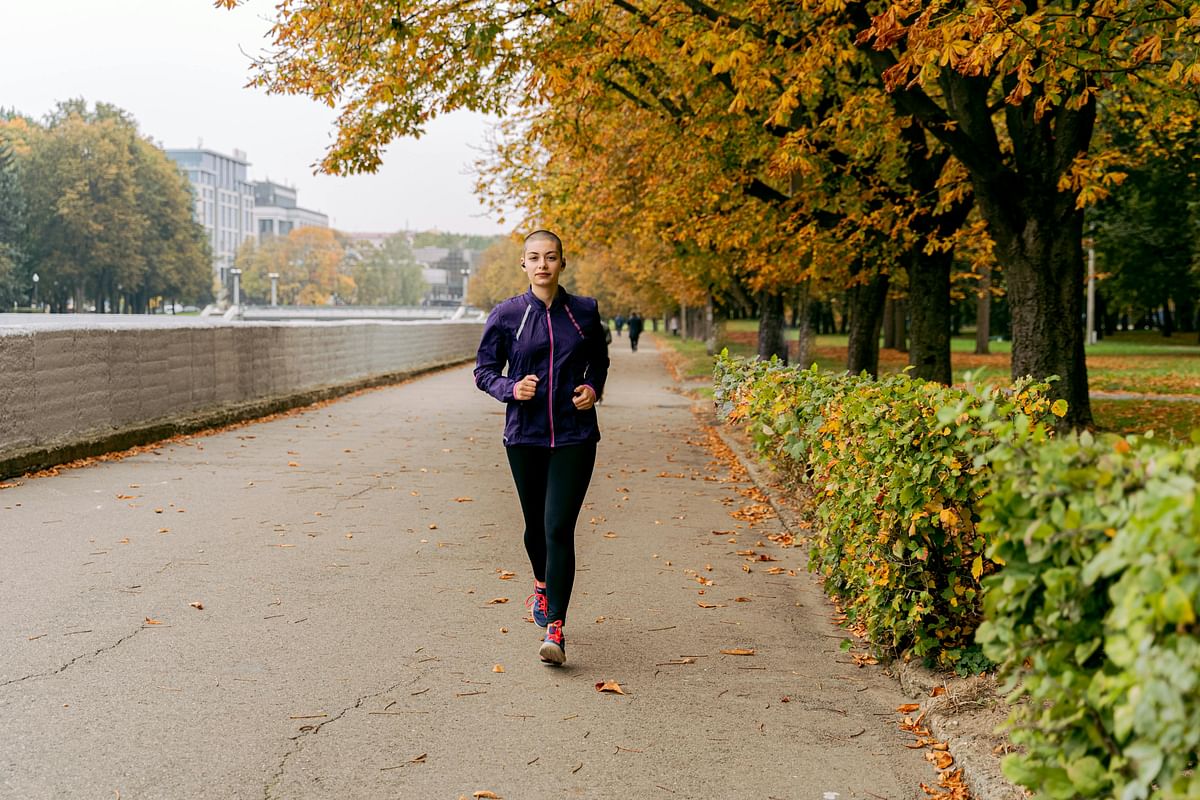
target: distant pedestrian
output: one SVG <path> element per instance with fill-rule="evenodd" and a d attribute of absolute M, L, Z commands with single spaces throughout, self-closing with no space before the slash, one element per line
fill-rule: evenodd
<path fill-rule="evenodd" d="M 614 317 L 614 322 L 617 336 L 620 337 L 622 330 L 625 326 L 626 320 L 624 316 L 620 314 Z"/>
<path fill-rule="evenodd" d="M 673 316 L 670 320 L 669 325 L 670 332 L 672 336 L 678 336 L 679 321 L 677 316 Z"/>
<path fill-rule="evenodd" d="M 628 326 L 631 348 L 633 352 L 637 352 L 639 339 L 644 327 L 644 321 L 638 312 L 634 311 L 630 316 L 627 322 Z"/>
<path fill-rule="evenodd" d="M 575 573 L 574 529 L 591 479 L 600 435 L 594 406 L 603 395 L 609 361 L 602 320 L 595 298 L 570 295 L 558 285 L 566 263 L 560 238 L 549 231 L 539 230 L 527 236 L 521 265 L 530 282 L 530 291 L 499 303 L 489 315 L 477 353 L 476 386 L 507 405 L 504 444 L 524 517 L 524 543 L 534 577 L 534 592 L 526 601 L 536 625 L 547 629 L 538 653 L 544 663 L 559 665 L 565 662 L 565 637 L 563 631 Z"/>

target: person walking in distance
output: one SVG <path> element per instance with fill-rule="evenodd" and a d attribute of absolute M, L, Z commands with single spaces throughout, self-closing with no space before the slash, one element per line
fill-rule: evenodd
<path fill-rule="evenodd" d="M 644 321 L 639 312 L 635 311 L 630 316 L 627 321 L 630 342 L 632 351 L 636 352 L 638 348 L 638 342 L 641 334 L 644 328 Z"/>
<path fill-rule="evenodd" d="M 503 440 L 524 518 L 524 543 L 534 577 L 534 593 L 526 600 L 536 624 L 547 629 L 538 654 L 544 663 L 559 665 L 565 662 L 565 625 L 575 572 L 574 528 L 591 479 L 599 436 L 595 404 L 602 398 L 609 364 L 605 332 L 596 299 L 568 294 L 558 283 L 566 264 L 561 239 L 551 231 L 537 230 L 526 237 L 521 266 L 530 281 L 529 291 L 499 303 L 488 316 L 478 351 L 474 374 L 476 386 L 507 405 Z"/>
<path fill-rule="evenodd" d="M 625 317 L 621 314 L 617 314 L 614 319 L 614 323 L 617 335 L 619 338 L 626 323 Z"/>

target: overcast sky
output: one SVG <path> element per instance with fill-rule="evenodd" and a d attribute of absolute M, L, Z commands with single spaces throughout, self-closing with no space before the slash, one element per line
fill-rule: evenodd
<path fill-rule="evenodd" d="M 333 226 L 344 231 L 392 231 L 407 228 L 490 234 L 507 231 L 477 201 L 469 168 L 485 144 L 489 121 L 478 115 L 460 113 L 434 121 L 420 140 L 397 140 L 388 149 L 379 173 L 345 178 L 312 174 L 331 137 L 334 111 L 301 97 L 281 97 L 243 88 L 249 77 L 247 53 L 261 52 L 275 0 L 254 0 L 233 11 L 214 9 L 211 0 L 0 0 L 0 104 L 40 119 L 60 100 L 76 97 L 113 103 L 134 115 L 143 133 L 166 147 L 204 147 L 228 153 L 237 147 L 248 155 L 250 179 L 270 179 L 298 187 L 300 205 L 329 214 Z"/>

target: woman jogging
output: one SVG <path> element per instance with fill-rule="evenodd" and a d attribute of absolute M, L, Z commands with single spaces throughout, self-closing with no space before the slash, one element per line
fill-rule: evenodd
<path fill-rule="evenodd" d="M 536 624 L 547 629 L 538 654 L 544 662 L 560 666 L 565 660 L 564 626 L 575 573 L 574 530 L 593 470 L 599 433 L 594 405 L 602 397 L 609 363 L 605 335 L 596 299 L 570 295 L 558 285 L 566 263 L 560 238 L 549 231 L 539 230 L 526 237 L 522 266 L 531 284 L 528 292 L 501 302 L 489 314 L 478 351 L 475 378 L 476 386 L 507 405 L 504 444 L 525 519 L 524 542 L 535 579 L 534 593 L 527 601 Z M 507 376 L 501 373 L 507 363 Z"/>

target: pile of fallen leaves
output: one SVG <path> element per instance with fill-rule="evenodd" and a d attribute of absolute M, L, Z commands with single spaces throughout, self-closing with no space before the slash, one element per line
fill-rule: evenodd
<path fill-rule="evenodd" d="M 955 760 L 951 753 L 947 742 L 936 739 L 923 723 L 925 715 L 919 704 L 910 703 L 899 706 L 896 710 L 904 716 L 899 724 L 900 729 L 912 734 L 916 738 L 914 743 L 904 745 L 911 749 L 926 749 L 925 758 L 939 773 L 936 787 L 923 782 L 919 786 L 930 797 L 939 800 L 972 800 L 972 796 L 962 776 L 962 770 L 955 767 Z M 910 715 L 917 711 L 921 711 L 915 718 Z M 935 695 L 939 693 L 935 688 Z"/>

